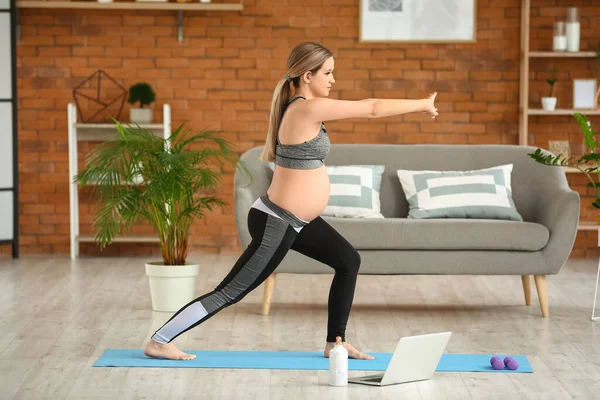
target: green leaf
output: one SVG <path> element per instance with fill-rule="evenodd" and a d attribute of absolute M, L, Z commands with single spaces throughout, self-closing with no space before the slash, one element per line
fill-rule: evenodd
<path fill-rule="evenodd" d="M 528 153 L 529 156 L 539 163 L 550 166 L 567 166 L 567 160 L 564 156 L 560 155 L 553 155 L 549 153 L 544 154 L 541 149 L 537 148 L 533 153 Z"/>
<path fill-rule="evenodd" d="M 584 155 L 579 158 L 578 163 L 582 163 L 583 164 L 588 163 L 592 161 L 596 161 L 600 160 L 600 154 L 596 153 L 589 153 Z"/>
<path fill-rule="evenodd" d="M 595 138 L 595 133 L 592 128 L 590 123 L 588 117 L 580 113 L 574 113 L 574 117 L 580 126 L 584 136 L 584 141 L 586 146 L 590 152 L 594 154 L 597 142 Z"/>

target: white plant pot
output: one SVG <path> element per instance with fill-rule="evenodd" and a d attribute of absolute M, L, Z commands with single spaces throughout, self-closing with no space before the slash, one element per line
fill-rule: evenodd
<path fill-rule="evenodd" d="M 152 123 L 153 114 L 151 108 L 130 108 L 130 120 L 132 123 L 143 124 L 148 124 Z"/>
<path fill-rule="evenodd" d="M 557 97 L 542 97 L 542 105 L 544 110 L 549 111 L 554 111 L 556 106 L 557 101 Z"/>
<path fill-rule="evenodd" d="M 196 277 L 199 272 L 199 265 L 195 264 L 174 266 L 166 266 L 161 262 L 151 262 L 146 264 L 146 273 L 149 279 L 151 293 L 152 307 L 154 311 L 163 312 L 175 312 L 194 299 Z"/>

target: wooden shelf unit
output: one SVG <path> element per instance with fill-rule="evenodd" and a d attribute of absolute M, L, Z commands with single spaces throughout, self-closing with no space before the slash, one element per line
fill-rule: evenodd
<path fill-rule="evenodd" d="M 244 8 L 243 4 L 239 3 L 208 3 L 190 2 L 186 3 L 170 2 L 148 1 L 120 1 L 105 3 L 94 1 L 40 1 L 16 0 L 16 12 L 18 13 L 20 9 L 65 9 L 118 10 L 169 10 L 177 12 L 178 41 L 183 42 L 183 11 L 214 11 L 241 12 Z M 20 26 L 17 24 L 17 39 L 20 40 Z M 17 21 L 21 20 L 17 17 Z"/>
<path fill-rule="evenodd" d="M 596 56 L 595 52 L 565 52 L 543 51 L 533 51 L 528 53 L 530 58 L 593 58 Z"/>
<path fill-rule="evenodd" d="M 596 52 L 592 51 L 568 52 L 542 51 L 530 51 L 529 45 L 530 33 L 530 20 L 531 0 L 521 0 L 521 33 L 520 90 L 519 131 L 519 145 L 528 146 L 528 119 L 530 115 L 561 116 L 568 116 L 578 112 L 584 115 L 600 115 L 600 109 L 556 109 L 553 111 L 535 108 L 529 108 L 529 63 L 532 58 L 557 58 L 562 59 L 566 58 L 579 59 L 596 58 Z M 594 231 L 598 230 L 598 225 L 592 222 L 580 222 L 578 226 L 578 230 Z M 574 173 L 583 173 L 575 168 L 565 167 L 565 173 L 569 174 Z"/>
<path fill-rule="evenodd" d="M 578 226 L 578 230 L 593 231 L 599 230 L 598 229 L 598 225 L 592 222 L 580 222 Z"/>
<path fill-rule="evenodd" d="M 31 8 L 54 9 L 98 9 L 141 10 L 186 10 L 209 11 L 243 11 L 243 4 L 239 3 L 208 3 L 190 2 L 186 3 L 170 2 L 144 1 L 118 2 L 104 3 L 93 1 L 34 1 L 20 0 L 16 2 L 17 8 Z"/>
<path fill-rule="evenodd" d="M 543 51 L 530 51 L 529 45 L 530 33 L 530 22 L 531 0 L 522 0 L 521 3 L 522 8 L 521 13 L 521 38 L 520 83 L 520 99 L 519 122 L 519 144 L 528 146 L 528 117 L 531 115 L 546 115 L 550 116 L 567 115 L 571 115 L 576 112 L 586 115 L 600 115 L 600 110 L 596 109 L 558 109 L 554 111 L 548 111 L 541 109 L 529 109 L 529 63 L 531 58 L 572 58 L 576 59 L 595 58 L 597 53 L 593 51 L 567 52 Z"/>
<path fill-rule="evenodd" d="M 576 112 L 586 115 L 600 115 L 600 109 L 591 110 L 589 109 L 556 109 L 553 111 L 549 111 L 542 109 L 528 109 L 528 114 L 531 115 L 572 115 Z"/>
<path fill-rule="evenodd" d="M 79 209 L 79 184 L 73 182 L 74 178 L 79 172 L 78 142 L 86 141 L 99 142 L 112 139 L 117 137 L 116 123 L 85 123 L 77 122 L 77 112 L 75 104 L 69 103 L 67 111 L 68 125 L 69 195 L 70 223 L 70 251 L 71 259 L 75 260 L 79 254 L 79 244 L 85 242 L 90 243 L 95 241 L 93 235 L 80 233 Z M 150 130 L 166 139 L 172 135 L 171 122 L 171 109 L 169 104 L 163 104 L 163 122 L 159 124 L 128 124 L 132 126 L 139 126 Z M 141 243 L 155 243 L 159 242 L 157 237 L 150 235 L 128 234 L 115 238 L 114 242 Z M 128 125 L 124 121 L 122 125 Z"/>

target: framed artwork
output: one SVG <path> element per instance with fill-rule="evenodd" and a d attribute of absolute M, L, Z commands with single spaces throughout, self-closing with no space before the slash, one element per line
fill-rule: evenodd
<path fill-rule="evenodd" d="M 595 100 L 596 92 L 596 87 L 597 81 L 594 79 L 574 79 L 573 82 L 573 109 L 594 109 L 596 106 L 596 98 Z"/>
<path fill-rule="evenodd" d="M 560 155 L 564 158 L 568 159 L 571 155 L 570 146 L 568 141 L 549 140 L 549 151 L 556 156 Z"/>
<path fill-rule="evenodd" d="M 360 0 L 359 21 L 359 42 L 377 42 L 381 43 L 400 42 L 441 43 L 476 42 L 476 0 Z"/>

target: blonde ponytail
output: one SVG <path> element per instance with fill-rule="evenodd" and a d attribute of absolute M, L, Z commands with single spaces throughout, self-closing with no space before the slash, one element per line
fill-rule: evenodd
<path fill-rule="evenodd" d="M 283 77 L 278 83 L 273 93 L 269 119 L 269 128 L 264 148 L 262 153 L 260 159 L 264 161 L 271 162 L 275 160 L 275 148 L 277 135 L 282 117 L 283 111 L 290 97 L 290 83 Z"/>

